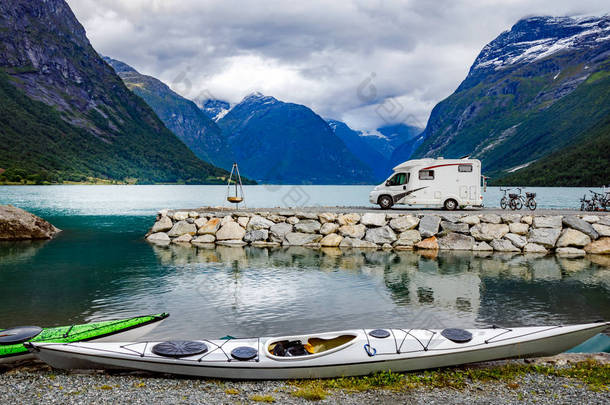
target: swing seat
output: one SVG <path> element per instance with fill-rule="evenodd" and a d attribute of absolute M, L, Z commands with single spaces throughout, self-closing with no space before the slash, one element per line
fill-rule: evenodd
<path fill-rule="evenodd" d="M 227 201 L 231 203 L 236 203 L 234 204 L 240 203 L 244 200 L 243 199 L 242 197 L 233 196 L 229 196 L 228 198 L 227 196 Z"/>

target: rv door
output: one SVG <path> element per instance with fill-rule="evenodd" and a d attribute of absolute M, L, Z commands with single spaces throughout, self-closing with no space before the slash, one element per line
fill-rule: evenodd
<path fill-rule="evenodd" d="M 391 195 L 395 203 L 406 195 L 407 185 L 409 181 L 410 173 L 399 172 L 394 174 L 386 183 L 387 188 Z"/>

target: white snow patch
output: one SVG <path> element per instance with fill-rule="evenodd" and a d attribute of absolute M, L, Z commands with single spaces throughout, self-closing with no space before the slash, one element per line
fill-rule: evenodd
<path fill-rule="evenodd" d="M 532 163 L 536 161 L 537 160 L 533 160 L 533 161 L 528 162 L 524 164 L 514 167 L 506 171 L 509 173 L 512 173 L 528 166 Z"/>

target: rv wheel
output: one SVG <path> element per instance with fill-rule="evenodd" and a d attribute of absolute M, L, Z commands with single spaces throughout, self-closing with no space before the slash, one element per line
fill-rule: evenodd
<path fill-rule="evenodd" d="M 391 197 L 386 195 L 384 195 L 380 197 L 379 196 L 378 203 L 381 209 L 390 209 L 393 205 L 393 201 Z"/>
<path fill-rule="evenodd" d="M 452 199 L 449 199 L 444 202 L 444 208 L 449 211 L 452 211 L 456 209 L 458 205 L 456 201 Z"/>

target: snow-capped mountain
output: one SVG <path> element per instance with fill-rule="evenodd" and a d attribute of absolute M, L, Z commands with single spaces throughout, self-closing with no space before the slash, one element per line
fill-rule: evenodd
<path fill-rule="evenodd" d="M 230 103 L 222 100 L 212 99 L 205 100 L 197 100 L 195 101 L 199 108 L 210 118 L 215 121 L 219 120 L 227 114 L 231 108 Z"/>

